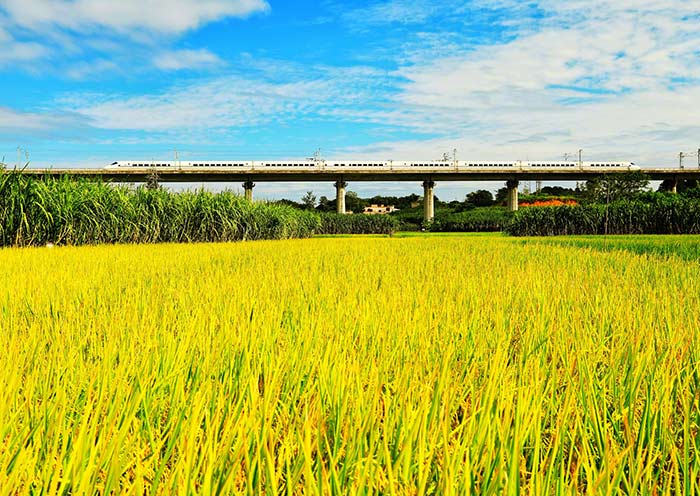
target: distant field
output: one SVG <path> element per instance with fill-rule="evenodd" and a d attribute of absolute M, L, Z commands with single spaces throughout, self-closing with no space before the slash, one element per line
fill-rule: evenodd
<path fill-rule="evenodd" d="M 383 494 L 552 493 L 616 494 L 621 493 L 700 493 L 700 267 L 696 257 L 700 237 L 642 237 L 516 239 L 498 235 L 398 235 L 391 237 L 359 237 L 237 243 L 0 249 L 0 493 L 260 494 Z"/>
<path fill-rule="evenodd" d="M 616 235 L 612 236 L 567 236 L 547 238 L 536 238 L 536 242 L 583 248 L 589 248 L 606 251 L 611 250 L 622 250 L 653 256 L 673 256 L 692 261 L 700 261 L 700 236 L 696 235 Z"/>

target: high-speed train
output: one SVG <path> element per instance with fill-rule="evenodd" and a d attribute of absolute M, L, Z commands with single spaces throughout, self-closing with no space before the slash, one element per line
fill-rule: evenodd
<path fill-rule="evenodd" d="M 283 170 L 330 171 L 383 170 L 436 170 L 484 170 L 501 169 L 505 170 L 562 169 L 618 170 L 640 170 L 633 162 L 616 162 L 594 161 L 589 162 L 555 161 L 513 161 L 509 162 L 489 161 L 456 161 L 452 160 L 430 161 L 414 161 L 332 160 L 308 159 L 306 160 L 244 161 L 224 161 L 212 160 L 190 161 L 116 161 L 105 167 L 107 169 L 135 169 L 200 170 L 234 170 L 238 171 Z"/>

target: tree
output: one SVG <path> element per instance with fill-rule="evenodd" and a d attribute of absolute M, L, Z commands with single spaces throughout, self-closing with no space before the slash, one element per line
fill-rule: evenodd
<path fill-rule="evenodd" d="M 330 200 L 325 196 L 321 196 L 318 202 L 317 210 L 323 212 L 330 212 L 336 210 L 335 200 Z"/>
<path fill-rule="evenodd" d="M 485 207 L 493 205 L 494 201 L 493 195 L 490 191 L 486 190 L 477 190 L 477 191 L 470 193 L 466 196 L 466 202 L 471 204 L 477 207 Z"/>
<path fill-rule="evenodd" d="M 356 192 L 347 190 L 345 200 L 346 211 L 350 211 L 356 213 L 363 211 L 364 207 L 368 205 L 367 201 L 360 198 Z"/>
<path fill-rule="evenodd" d="M 563 196 L 575 196 L 579 193 L 576 190 L 559 186 L 546 186 L 542 187 L 539 193 L 543 195 L 562 197 Z"/>
<path fill-rule="evenodd" d="M 686 180 L 678 180 L 676 183 L 676 189 L 678 193 L 684 193 L 689 190 L 694 189 L 698 187 L 698 181 L 696 180 L 684 179 Z M 664 179 L 659 186 L 658 189 L 659 192 L 667 192 L 671 191 L 673 187 L 674 181 L 673 179 Z"/>
<path fill-rule="evenodd" d="M 316 197 L 313 193 L 312 191 L 307 191 L 305 195 L 301 198 L 301 201 L 305 209 L 309 209 L 310 210 L 315 208 L 316 206 L 316 202 L 317 198 Z"/>
<path fill-rule="evenodd" d="M 590 201 L 600 203 L 606 203 L 621 200 L 628 200 L 633 198 L 646 190 L 649 184 L 649 177 L 640 171 L 634 172 L 616 174 L 600 177 L 587 181 L 585 187 L 585 197 Z"/>
<path fill-rule="evenodd" d="M 498 203 L 502 203 L 506 201 L 508 197 L 508 190 L 507 186 L 502 188 L 498 189 L 495 197 L 495 202 Z"/>

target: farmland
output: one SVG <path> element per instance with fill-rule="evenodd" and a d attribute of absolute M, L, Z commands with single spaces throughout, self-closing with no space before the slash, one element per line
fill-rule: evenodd
<path fill-rule="evenodd" d="M 604 494 L 645 492 L 697 494 L 700 490 L 700 345 L 700 312 L 698 238 L 619 238 L 617 244 L 598 238 L 527 240 L 499 236 L 417 236 L 334 238 L 206 244 L 173 244 L 1 249 L 0 257 L 0 429 L 0 493 L 190 493 L 345 494 L 349 493 L 424 494 L 587 492 Z"/>

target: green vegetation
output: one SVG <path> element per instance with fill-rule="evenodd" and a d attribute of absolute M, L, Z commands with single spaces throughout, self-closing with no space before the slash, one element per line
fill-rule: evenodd
<path fill-rule="evenodd" d="M 527 208 L 518 211 L 506 229 L 509 234 L 519 236 L 540 236 L 594 234 L 695 234 L 700 233 L 700 202 L 693 198 L 678 195 L 659 193 L 649 193 L 632 200 L 620 200 L 610 204 L 590 204 L 574 206 Z"/>
<path fill-rule="evenodd" d="M 396 219 L 386 215 L 346 215 L 330 213 L 326 213 L 321 216 L 321 225 L 317 232 L 323 234 L 391 234 L 399 230 L 400 224 Z"/>
<path fill-rule="evenodd" d="M 173 193 L 162 189 L 132 188 L 66 178 L 56 179 L 34 179 L 12 172 L 0 172 L 0 246 L 35 246 L 49 243 L 65 245 L 118 243 L 190 242 L 301 238 L 324 232 L 335 233 L 386 233 L 393 230 L 396 223 L 390 220 L 378 220 L 361 216 L 342 222 L 333 215 L 328 217 L 311 211 L 303 211 L 284 205 L 248 202 L 231 192 L 213 193 L 204 191 Z"/>
<path fill-rule="evenodd" d="M 450 212 L 445 213 L 439 212 L 435 219 L 429 226 L 429 230 L 433 232 L 494 232 L 503 231 L 511 221 L 512 213 L 503 207 L 481 207 L 454 213 Z"/>
<path fill-rule="evenodd" d="M 680 236 L 668 235 L 619 235 L 614 237 L 594 236 L 576 236 L 541 238 L 523 240 L 524 243 L 537 242 L 579 248 L 589 248 L 600 251 L 621 250 L 627 251 L 637 254 L 658 257 L 676 257 L 688 261 L 700 261 L 700 236 L 694 235 L 684 235 Z"/>
<path fill-rule="evenodd" d="M 483 232 L 503 231 L 516 236 L 582 235 L 591 234 L 700 234 L 700 190 L 689 182 L 684 183 L 680 194 L 640 192 L 648 181 L 638 174 L 612 175 L 597 181 L 589 181 L 584 189 L 544 188 L 540 194 L 520 197 L 522 201 L 543 205 L 575 200 L 580 204 L 551 207 L 541 206 L 523 208 L 514 214 L 494 202 L 489 191 L 482 190 L 470 193 L 463 202 L 436 202 L 435 219 L 429 223 L 423 221 L 423 207 L 418 196 L 361 198 L 352 192 L 347 195 L 356 209 L 369 202 L 400 205 L 402 209 L 389 215 L 339 215 L 327 211 L 329 203 L 323 196 L 318 206 L 314 192 L 307 192 L 301 203 L 284 200 L 272 203 L 248 202 L 229 191 L 216 194 L 204 191 L 176 193 L 154 187 L 131 188 L 65 178 L 39 180 L 0 170 L 0 246 L 22 246 L 52 244 L 79 245 L 83 244 L 223 241 L 301 238 L 322 234 L 388 234 L 398 231 Z M 613 200 L 599 203 L 602 197 Z"/>

